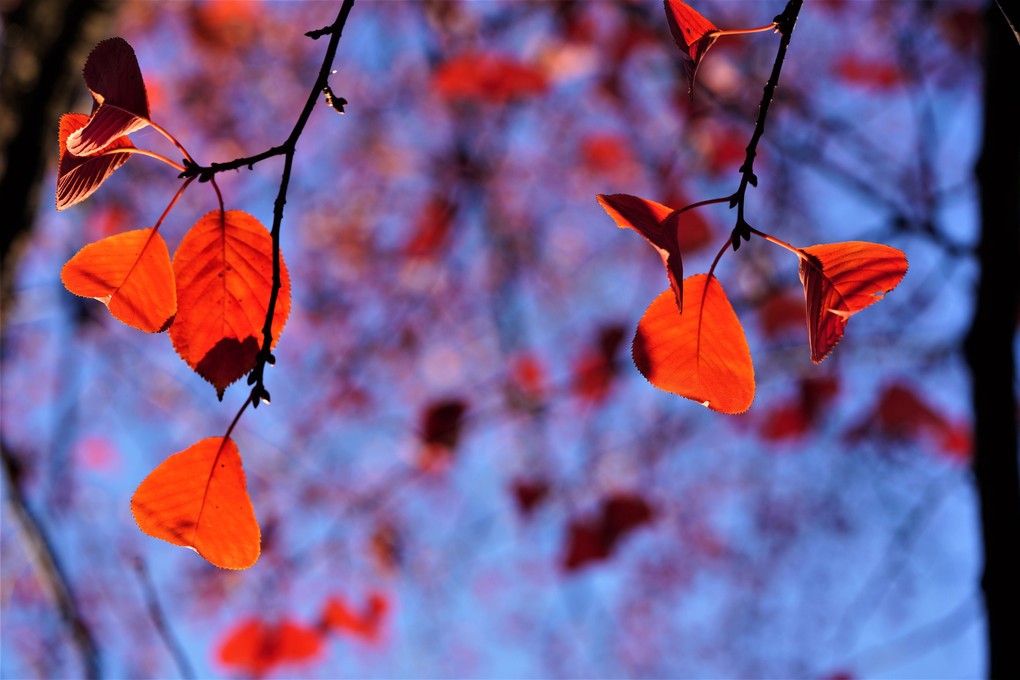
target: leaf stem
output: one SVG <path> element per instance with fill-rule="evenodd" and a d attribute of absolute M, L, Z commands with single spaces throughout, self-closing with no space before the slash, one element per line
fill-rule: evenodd
<path fill-rule="evenodd" d="M 776 29 L 778 24 L 775 20 L 771 24 L 764 26 L 754 28 L 725 30 L 718 30 L 710 32 L 707 36 L 719 36 L 734 35 L 749 34 L 753 33 L 771 31 Z"/>
<path fill-rule="evenodd" d="M 685 206 L 678 210 L 677 214 L 681 214 L 689 210 L 704 206 L 706 205 L 722 203 L 731 200 L 731 196 L 726 196 L 717 198 L 704 200 Z"/>
<path fill-rule="evenodd" d="M 151 151 L 134 147 L 122 147 L 114 149 L 109 149 L 99 153 L 96 157 L 118 154 L 137 154 L 151 157 L 164 162 L 180 171 L 184 171 L 185 167 L 181 164 L 177 163 L 162 155 Z"/>
<path fill-rule="evenodd" d="M 163 212 L 153 227 L 154 231 L 158 231 L 159 228 L 172 208 L 188 186 L 192 182 L 194 178 L 188 178 L 180 187 L 167 207 Z"/>
<path fill-rule="evenodd" d="M 168 139 L 184 156 L 187 161 L 194 163 L 194 159 L 192 157 L 179 141 L 170 133 L 152 120 L 148 120 L 148 123 L 158 132 Z M 185 170 L 182 166 L 180 170 Z"/>

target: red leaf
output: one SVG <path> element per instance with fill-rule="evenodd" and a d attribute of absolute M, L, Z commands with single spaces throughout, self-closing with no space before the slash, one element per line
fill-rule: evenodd
<path fill-rule="evenodd" d="M 87 61 L 83 73 L 86 82 L 95 99 L 92 114 L 87 125 L 72 133 L 67 140 L 67 147 L 70 153 L 81 156 L 95 153 L 105 148 L 118 138 L 149 125 L 149 108 L 144 82 L 133 49 L 124 39 L 116 37 L 101 42 L 94 48 Z"/>
<path fill-rule="evenodd" d="M 338 596 L 331 597 L 327 602 L 322 619 L 325 627 L 339 632 L 345 632 L 369 642 L 377 642 L 380 636 L 382 623 L 389 608 L 389 603 L 386 597 L 379 593 L 372 593 L 365 605 L 360 612 L 355 612 Z"/>
<path fill-rule="evenodd" d="M 624 327 L 615 324 L 600 328 L 597 346 L 586 351 L 580 358 L 574 368 L 574 389 L 580 397 L 595 403 L 603 401 L 608 395 L 612 383 L 618 372 L 617 354 L 624 337 Z"/>
<path fill-rule="evenodd" d="M 854 53 L 845 53 L 834 66 L 835 73 L 847 83 L 871 89 L 888 89 L 904 82 L 905 78 L 900 68 L 893 62 L 874 59 L 866 59 Z"/>
<path fill-rule="evenodd" d="M 452 220 L 456 210 L 456 206 L 440 196 L 434 196 L 420 213 L 412 235 L 405 247 L 405 252 L 408 256 L 424 258 L 435 256 L 446 242 Z"/>
<path fill-rule="evenodd" d="M 200 375 L 214 385 L 220 398 L 227 386 L 253 369 L 263 338 L 263 329 L 273 281 L 272 238 L 263 225 L 250 215 L 241 211 L 217 211 L 205 214 L 185 235 L 173 258 L 173 267 L 177 282 L 178 314 L 169 332 L 175 351 Z M 272 347 L 278 340 L 290 311 L 290 285 L 288 272 L 281 256 L 281 286 L 276 303 L 272 327 Z"/>
<path fill-rule="evenodd" d="M 155 229 L 142 229 L 114 235 L 84 247 L 64 265 L 61 274 L 62 282 L 70 292 L 83 297 L 95 298 L 107 305 L 112 315 L 124 323 L 147 332 L 160 332 L 166 329 L 174 318 L 177 307 L 175 284 L 168 249 L 163 239 Z"/>
<path fill-rule="evenodd" d="M 656 387 L 694 400 L 716 411 L 734 414 L 746 411 L 753 400 L 755 388 L 753 365 L 744 332 L 718 280 L 705 274 L 699 274 L 683 280 L 685 295 L 690 302 L 688 311 L 681 315 L 669 290 L 664 291 L 649 306 L 639 324 L 633 343 L 633 358 L 638 369 Z"/>
<path fill-rule="evenodd" d="M 280 665 L 305 662 L 318 656 L 322 648 L 322 636 L 317 630 L 286 619 L 274 625 L 252 618 L 243 620 L 233 627 L 220 643 L 218 658 L 223 664 L 237 667 L 255 677 L 260 677 Z"/>
<path fill-rule="evenodd" d="M 683 279 L 683 271 L 678 239 L 679 221 L 679 211 L 649 200 L 625 194 L 600 195 L 596 196 L 599 202 L 620 228 L 631 228 L 646 238 L 658 251 L 666 268 L 671 288 L 674 293 L 678 310 L 683 311 L 683 288 L 680 283 Z"/>
<path fill-rule="evenodd" d="M 532 66 L 520 63 L 509 58 L 487 53 L 465 53 L 450 59 L 439 66 L 434 75 L 434 87 L 440 94 L 450 99 L 503 104 L 513 99 L 542 94 L 546 91 L 548 83 L 545 74 Z"/>
<path fill-rule="evenodd" d="M 88 121 L 87 115 L 71 113 L 63 115 L 60 120 L 59 139 L 59 158 L 56 197 L 56 207 L 59 212 L 89 197 L 112 173 L 129 159 L 130 153 L 111 153 L 107 155 L 75 156 L 67 151 L 67 139 L 74 132 L 84 127 Z M 122 148 L 133 148 L 133 144 L 125 136 L 112 141 L 104 151 Z"/>
<path fill-rule="evenodd" d="M 563 565 L 566 570 L 575 570 L 589 563 L 604 560 L 610 555 L 610 547 L 606 544 L 599 528 L 588 521 L 580 520 L 571 522 L 568 531 L 568 544 L 567 551 L 564 557 Z"/>
<path fill-rule="evenodd" d="M 131 509 L 137 524 L 144 533 L 179 546 L 191 547 L 212 564 L 226 569 L 246 569 L 256 562 L 260 553 L 260 531 L 246 487 L 246 482 L 238 449 L 231 439 L 222 437 L 205 438 L 185 450 L 170 456 L 142 481 L 131 500 Z"/>
<path fill-rule="evenodd" d="M 818 364 L 829 354 L 842 337 L 849 317 L 881 299 L 901 281 L 907 270 L 907 259 L 901 251 L 886 245 L 861 242 L 843 242 L 798 249 L 800 260 L 800 277 L 804 286 L 812 361 Z"/>
<path fill-rule="evenodd" d="M 679 0 L 664 0 L 667 21 L 674 39 L 681 51 L 686 75 L 689 82 L 690 97 L 693 101 L 693 89 L 697 70 L 702 59 L 718 37 L 715 33 L 718 29 L 704 17 L 689 6 Z"/>

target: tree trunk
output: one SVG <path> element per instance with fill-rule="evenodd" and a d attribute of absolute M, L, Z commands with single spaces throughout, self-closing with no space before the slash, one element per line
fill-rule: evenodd
<path fill-rule="evenodd" d="M 50 161 L 56 158 L 59 115 L 70 111 L 76 94 L 82 91 L 81 68 L 92 46 L 106 37 L 116 2 L 112 0 L 22 0 L 3 14 L 4 36 L 0 56 L 0 204 L 3 208 L 3 227 L 0 231 L 0 257 L 2 261 L 2 287 L 0 291 L 0 308 L 11 309 L 19 246 L 33 226 L 40 193 L 40 183 Z"/>
<path fill-rule="evenodd" d="M 978 252 L 980 270 L 975 313 L 966 344 L 966 356 L 973 376 L 974 444 L 973 470 L 979 497 L 984 549 L 984 570 L 982 579 L 988 634 L 988 676 L 995 678 L 1020 678 L 1020 622 L 1020 552 L 1020 475 L 1018 471 L 1017 409 L 1014 387 L 1015 365 L 1013 350 L 1020 286 L 1020 102 L 1017 96 L 1017 75 L 1020 71 L 1020 48 L 995 4 L 990 2 L 985 18 L 986 36 L 983 146 L 977 167 L 980 198 L 981 234 Z"/>

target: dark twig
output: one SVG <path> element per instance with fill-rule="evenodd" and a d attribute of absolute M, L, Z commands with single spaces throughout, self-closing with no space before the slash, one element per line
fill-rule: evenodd
<path fill-rule="evenodd" d="M 732 233 L 732 244 L 735 251 L 739 247 L 740 239 L 749 240 L 751 232 L 744 218 L 744 210 L 747 185 L 757 186 L 757 178 L 753 171 L 753 163 L 758 143 L 764 132 L 768 109 L 778 85 L 780 73 L 803 0 L 790 0 L 782 14 L 775 17 L 776 30 L 781 33 L 781 40 L 769 79 L 765 86 L 753 134 L 747 147 L 745 160 L 740 169 L 742 175 L 739 187 L 730 200 L 730 207 L 738 207 L 737 221 Z"/>
<path fill-rule="evenodd" d="M 355 0 L 344 0 L 336 19 L 328 30 L 331 37 L 317 77 L 299 117 L 290 135 L 282 146 L 284 150 L 284 166 L 278 194 L 274 204 L 274 218 L 271 232 L 273 243 L 273 284 L 263 330 L 264 336 L 262 347 L 257 356 L 256 365 L 247 382 L 253 386 L 251 398 L 254 408 L 262 400 L 269 401 L 269 394 L 263 382 L 265 364 L 272 364 L 274 360 L 270 350 L 272 343 L 272 325 L 276 303 L 281 285 L 280 246 L 280 231 L 296 146 L 314 106 L 326 88 L 339 41 L 348 16 Z"/>
<path fill-rule="evenodd" d="M 64 623 L 68 626 L 72 639 L 80 654 L 84 668 L 84 675 L 91 680 L 100 677 L 100 656 L 93 636 L 76 603 L 74 593 L 69 580 L 44 529 L 29 507 L 22 493 L 20 482 L 20 465 L 9 449 L 5 442 L 0 442 L 0 458 L 2 462 L 3 473 L 8 485 L 7 501 L 21 534 L 24 538 L 39 580 L 52 598 Z"/>
<path fill-rule="evenodd" d="M 161 606 L 154 586 L 148 572 L 145 561 L 137 557 L 134 561 L 134 567 L 143 591 L 146 606 L 150 617 L 157 631 L 167 647 L 177 666 L 182 677 L 189 679 L 196 678 L 194 670 L 182 646 L 170 628 Z"/>

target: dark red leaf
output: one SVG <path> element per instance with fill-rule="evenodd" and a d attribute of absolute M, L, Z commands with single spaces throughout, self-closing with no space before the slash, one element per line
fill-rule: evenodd
<path fill-rule="evenodd" d="M 679 312 L 683 310 L 683 269 L 678 237 L 679 221 L 679 211 L 653 201 L 625 194 L 600 195 L 596 196 L 599 202 L 620 228 L 630 228 L 642 235 L 659 253 L 666 268 L 671 288 L 674 294 Z"/>
<path fill-rule="evenodd" d="M 118 138 L 149 125 L 149 108 L 144 82 L 133 49 L 124 39 L 116 37 L 101 42 L 94 48 L 87 61 L 83 73 L 86 83 L 94 97 L 94 106 L 88 124 L 72 133 L 67 140 L 68 151 L 75 155 L 90 155 L 102 150 Z"/>

